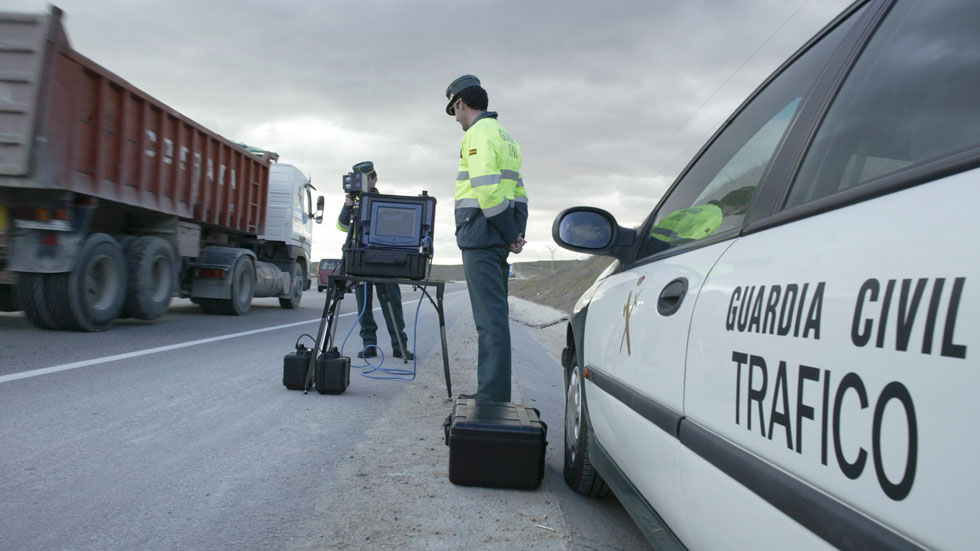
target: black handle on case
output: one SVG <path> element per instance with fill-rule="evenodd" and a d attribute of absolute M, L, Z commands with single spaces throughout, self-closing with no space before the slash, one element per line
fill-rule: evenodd
<path fill-rule="evenodd" d="M 531 408 L 536 414 L 538 418 L 538 420 L 542 427 L 544 436 L 546 437 L 548 428 L 547 424 L 541 419 L 540 412 L 537 408 Z M 544 443 L 547 444 L 547 442 Z"/>

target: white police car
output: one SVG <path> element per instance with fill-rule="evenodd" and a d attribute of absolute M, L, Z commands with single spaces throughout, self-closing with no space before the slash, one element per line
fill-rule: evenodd
<path fill-rule="evenodd" d="M 565 248 L 618 259 L 579 300 L 569 325 L 566 370 L 565 478 L 577 492 L 596 495 L 612 489 L 653 543 L 704 549 L 790 549 L 839 547 L 857 549 L 974 549 L 980 546 L 980 244 L 980 3 L 973 0 L 870 0 L 853 4 L 770 77 L 705 145 L 637 230 L 620 227 L 609 213 L 589 206 L 565 210 L 554 222 L 554 239 Z"/>

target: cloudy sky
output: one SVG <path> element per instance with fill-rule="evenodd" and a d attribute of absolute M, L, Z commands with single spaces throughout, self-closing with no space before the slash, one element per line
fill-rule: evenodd
<path fill-rule="evenodd" d="M 846 0 L 750 0 L 542 1 L 249 0 L 59 0 L 71 46 L 183 114 L 226 137 L 280 153 L 280 162 L 295 164 L 310 176 L 327 203 L 325 223 L 315 229 L 313 257 L 338 257 L 344 235 L 333 224 L 343 200 L 339 181 L 355 162 L 373 159 L 379 171 L 381 192 L 417 196 L 423 189 L 438 198 L 435 263 L 459 263 L 460 257 L 453 238 L 453 188 L 462 129 L 445 114 L 445 88 L 455 77 L 469 72 L 481 78 L 500 121 L 522 145 L 530 212 L 526 251 L 511 260 L 573 259 L 576 255 L 557 248 L 551 238 L 551 224 L 561 209 L 582 204 L 610 210 L 625 227 L 640 224 L 684 165 L 743 99 L 794 51 L 850 3 Z M 46 0 L 5 0 L 3 10 L 46 12 Z"/>

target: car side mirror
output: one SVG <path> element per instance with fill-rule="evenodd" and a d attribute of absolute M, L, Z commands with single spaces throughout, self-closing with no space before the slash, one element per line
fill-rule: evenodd
<path fill-rule="evenodd" d="M 636 231 L 618 225 L 614 217 L 606 211 L 592 207 L 574 207 L 562 211 L 555 219 L 552 230 L 553 239 L 559 246 L 572 251 L 613 257 L 624 263 L 636 239 Z"/>
<path fill-rule="evenodd" d="M 322 222 L 324 209 L 324 198 L 322 195 L 317 197 L 317 209 L 315 214 L 314 219 L 318 224 Z"/>

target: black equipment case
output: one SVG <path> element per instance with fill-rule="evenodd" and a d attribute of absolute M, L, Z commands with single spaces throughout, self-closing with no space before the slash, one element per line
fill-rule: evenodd
<path fill-rule="evenodd" d="M 350 249 L 346 251 L 347 259 L 346 271 L 348 275 L 374 277 L 402 278 L 416 280 L 422 280 L 426 278 L 429 260 L 429 256 L 419 252 L 376 249 Z"/>
<path fill-rule="evenodd" d="M 450 449 L 449 478 L 453 484 L 526 489 L 533 489 L 539 486 L 543 477 L 547 430 L 547 425 L 541 420 L 537 409 L 509 402 L 479 401 L 475 399 L 459 397 L 456 401 L 451 415 L 444 424 L 446 443 Z"/>
<path fill-rule="evenodd" d="M 344 248 L 346 258 L 345 275 L 369 277 L 382 277 L 421 280 L 426 278 L 430 261 L 433 254 L 433 236 L 436 199 L 425 192 L 419 196 L 403 196 L 366 193 L 361 196 L 359 231 L 357 238 L 358 245 Z M 383 221 L 388 219 L 379 213 L 402 209 L 414 211 L 419 216 L 402 219 L 394 218 L 401 223 L 407 223 L 405 227 L 382 227 Z M 410 237 L 410 241 L 397 241 L 401 236 Z M 373 213 L 375 205 L 378 212 Z"/>
<path fill-rule="evenodd" d="M 302 344 L 297 344 L 296 351 L 285 356 L 283 368 L 283 385 L 290 390 L 305 390 L 305 384 L 307 372 L 311 357 L 312 350 L 308 349 Z"/>
<path fill-rule="evenodd" d="M 350 358 L 340 356 L 336 347 L 332 347 L 326 352 L 316 357 L 314 379 L 317 392 L 321 394 L 341 394 L 349 387 L 350 364 Z"/>

